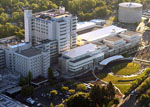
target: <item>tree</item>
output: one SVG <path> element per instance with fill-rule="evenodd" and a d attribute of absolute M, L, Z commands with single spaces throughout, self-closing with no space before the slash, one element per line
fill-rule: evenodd
<path fill-rule="evenodd" d="M 150 97 L 148 95 L 144 94 L 142 94 L 140 98 L 140 101 L 142 105 L 146 103 L 147 103 L 147 102 Z"/>
<path fill-rule="evenodd" d="M 50 107 L 54 107 L 53 102 L 52 104 L 51 102 Z"/>
<path fill-rule="evenodd" d="M 105 105 L 106 106 L 108 106 L 108 104 L 111 105 L 113 100 L 114 100 L 115 95 L 115 91 L 114 87 L 110 81 L 109 84 L 106 86 L 100 87 L 102 86 L 96 85 L 94 85 L 91 89 L 90 94 L 90 98 L 93 102 L 95 107 L 97 105 L 101 107 Z"/>
<path fill-rule="evenodd" d="M 56 105 L 55 107 L 64 107 L 64 104 L 58 104 L 60 105 Z"/>
<path fill-rule="evenodd" d="M 15 33 L 16 37 L 20 39 L 23 39 L 24 37 L 24 29 L 23 29 L 21 30 L 20 30 L 16 32 Z"/>
<path fill-rule="evenodd" d="M 66 99 L 65 103 L 66 102 L 67 107 L 90 107 L 91 103 L 90 99 L 89 98 L 89 94 L 87 93 L 80 92 L 76 93 L 76 94 L 71 96 L 67 99 Z M 92 107 L 92 106 L 91 105 L 91 107 Z"/>
<path fill-rule="evenodd" d="M 118 98 L 115 98 L 114 100 L 114 104 L 116 104 L 116 105 L 120 103 L 118 102 L 120 102 Z"/>
<path fill-rule="evenodd" d="M 0 14 L 5 11 L 4 8 L 0 7 Z"/>
<path fill-rule="evenodd" d="M 23 86 L 27 83 L 25 79 L 21 76 L 19 80 L 19 85 L 22 86 Z"/>
<path fill-rule="evenodd" d="M 32 86 L 26 85 L 27 86 L 23 86 L 21 91 L 21 95 L 27 97 L 28 96 L 32 96 L 34 93 L 34 88 Z"/>
<path fill-rule="evenodd" d="M 116 93 L 115 92 L 115 88 L 111 81 L 110 81 L 107 86 L 107 100 L 110 101 L 114 99 Z"/>
<path fill-rule="evenodd" d="M 53 91 L 50 91 L 50 93 L 53 97 L 57 95 L 59 93 L 55 90 L 51 90 Z"/>
<path fill-rule="evenodd" d="M 52 80 L 54 78 L 53 69 L 50 67 L 49 66 L 48 72 L 48 76 L 49 80 Z"/>
<path fill-rule="evenodd" d="M 87 90 L 87 89 L 86 85 L 82 84 L 78 84 L 76 88 L 78 89 L 76 90 Z"/>
<path fill-rule="evenodd" d="M 64 86 L 60 88 L 62 89 L 60 90 L 64 91 L 68 91 L 69 89 L 69 88 Z"/>
<path fill-rule="evenodd" d="M 23 12 L 13 12 L 11 15 L 11 21 L 14 22 L 18 22 L 19 19 L 20 21 L 23 17 Z"/>
<path fill-rule="evenodd" d="M 98 85 L 94 85 L 91 89 L 90 94 L 90 98 L 93 102 L 95 107 L 97 104 L 101 107 L 103 104 L 102 105 L 104 93 L 102 93 L 102 87 L 101 87 Z"/>
<path fill-rule="evenodd" d="M 28 82 L 30 85 L 32 78 L 32 72 L 29 71 L 28 74 Z"/>
<path fill-rule="evenodd" d="M 75 92 L 75 90 L 73 89 L 71 89 L 67 91 L 71 94 L 74 94 Z"/>
<path fill-rule="evenodd" d="M 1 24 L 5 24 L 8 20 L 8 14 L 7 14 L 3 12 L 3 13 L 0 14 L 0 22 Z"/>

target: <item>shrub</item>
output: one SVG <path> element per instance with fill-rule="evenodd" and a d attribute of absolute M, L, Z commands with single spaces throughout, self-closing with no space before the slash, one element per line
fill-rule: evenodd
<path fill-rule="evenodd" d="M 24 96 L 32 96 L 34 93 L 34 87 L 27 85 L 22 87 L 21 95 Z"/>
<path fill-rule="evenodd" d="M 58 104 L 60 105 L 56 105 L 55 107 L 64 107 L 64 104 Z"/>
<path fill-rule="evenodd" d="M 68 91 L 69 89 L 69 88 L 64 86 L 60 88 L 62 89 L 60 90 L 64 91 Z"/>
<path fill-rule="evenodd" d="M 75 83 L 74 82 L 72 86 L 75 87 L 79 84 L 76 82 Z"/>
<path fill-rule="evenodd" d="M 53 96 L 55 96 L 59 93 L 55 90 L 51 90 L 53 91 L 50 91 L 50 94 Z"/>
<path fill-rule="evenodd" d="M 114 104 L 119 104 L 119 102 L 120 102 L 118 98 L 115 98 L 114 100 Z"/>
<path fill-rule="evenodd" d="M 79 84 L 76 86 L 77 90 L 87 90 L 87 87 L 83 84 Z"/>
<path fill-rule="evenodd" d="M 74 94 L 75 92 L 75 90 L 71 89 L 67 91 L 71 94 Z"/>
<path fill-rule="evenodd" d="M 142 94 L 140 98 L 140 101 L 142 105 L 144 104 L 148 101 L 149 97 L 148 95 L 144 94 Z"/>
<path fill-rule="evenodd" d="M 146 90 L 148 91 L 146 92 L 149 97 L 150 95 L 150 90 Z"/>
<path fill-rule="evenodd" d="M 73 83 L 72 80 L 68 80 L 64 83 L 67 85 L 69 85 Z"/>

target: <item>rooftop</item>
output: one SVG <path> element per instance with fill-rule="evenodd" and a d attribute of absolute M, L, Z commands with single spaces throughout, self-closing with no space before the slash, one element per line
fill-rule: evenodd
<path fill-rule="evenodd" d="M 83 60 L 91 57 L 92 56 L 87 55 L 87 56 L 82 57 L 73 61 L 70 61 L 74 63 L 75 63 Z"/>
<path fill-rule="evenodd" d="M 37 18 L 41 18 L 44 19 L 49 20 L 53 17 L 57 18 L 61 17 L 65 17 L 70 14 L 68 13 L 70 12 L 65 11 L 65 8 L 63 7 L 59 7 L 59 9 L 52 9 L 45 11 L 39 12 L 32 15 Z"/>
<path fill-rule="evenodd" d="M 16 101 L 9 97 L 3 94 L 1 94 L 0 97 L 0 107 L 26 107 L 26 106 L 17 101 Z"/>
<path fill-rule="evenodd" d="M 107 38 L 106 39 L 106 40 L 113 41 L 113 42 L 118 41 L 123 39 L 117 36 L 112 36 Z"/>
<path fill-rule="evenodd" d="M 41 54 L 41 51 L 35 48 L 29 48 L 31 49 L 26 49 L 21 51 L 20 54 L 24 56 L 29 57 L 35 56 Z"/>
<path fill-rule="evenodd" d="M 105 22 L 105 20 L 101 19 L 93 19 L 89 21 L 92 21 L 90 22 L 98 23 Z"/>
<path fill-rule="evenodd" d="M 101 42 L 103 41 L 97 41 L 95 42 L 91 42 L 94 44 L 98 46 L 99 48 L 105 45 L 105 44 Z"/>
<path fill-rule="evenodd" d="M 119 6 L 124 7 L 128 7 L 133 8 L 142 7 L 142 4 L 133 2 L 122 2 L 124 3 L 120 3 Z"/>
<path fill-rule="evenodd" d="M 125 35 L 132 36 L 138 33 L 136 32 L 131 31 L 127 31 L 123 33 Z"/>
<path fill-rule="evenodd" d="M 116 34 L 127 30 L 113 25 L 111 26 L 110 26 L 100 29 L 87 33 L 80 35 L 79 36 L 80 38 L 88 41 L 92 41 L 90 42 L 97 40 L 107 37 L 113 34 Z"/>
<path fill-rule="evenodd" d="M 93 22 L 87 21 L 83 22 L 78 22 L 77 25 L 77 31 L 81 29 L 92 27 L 95 27 L 97 25 Z"/>
<path fill-rule="evenodd" d="M 113 56 L 105 59 L 98 64 L 103 65 L 104 65 L 104 66 L 113 61 L 116 60 L 124 58 L 122 55 L 115 55 L 117 56 Z"/>
<path fill-rule="evenodd" d="M 14 48 L 22 46 L 26 44 L 27 43 L 22 43 L 18 44 L 10 46 L 10 48 Z"/>
<path fill-rule="evenodd" d="M 69 50 L 71 51 L 65 52 L 62 54 L 70 58 L 75 58 L 85 54 L 89 52 L 91 52 L 97 49 L 97 46 L 91 43 L 86 45 L 85 45 Z"/>
<path fill-rule="evenodd" d="M 18 86 L 19 87 L 12 88 L 7 90 L 7 93 L 12 94 L 16 93 L 20 91 L 21 91 L 22 87 Z"/>

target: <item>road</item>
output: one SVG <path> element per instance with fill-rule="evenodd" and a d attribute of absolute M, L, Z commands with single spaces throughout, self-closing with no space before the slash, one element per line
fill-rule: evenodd
<path fill-rule="evenodd" d="M 136 99 L 136 94 L 132 95 L 133 96 L 130 95 L 125 98 L 123 104 L 119 107 L 138 107 L 135 105 Z"/>

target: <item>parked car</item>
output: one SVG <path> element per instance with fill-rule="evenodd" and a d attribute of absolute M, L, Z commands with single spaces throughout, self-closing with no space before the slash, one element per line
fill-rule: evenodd
<path fill-rule="evenodd" d="M 39 104 L 38 102 L 37 107 L 41 107 L 42 106 L 40 102 Z"/>
<path fill-rule="evenodd" d="M 32 104 L 32 105 L 36 102 L 30 97 L 26 99 L 26 102 Z"/>
<path fill-rule="evenodd" d="M 133 96 L 135 92 L 135 91 L 134 89 L 131 93 L 131 96 Z"/>

